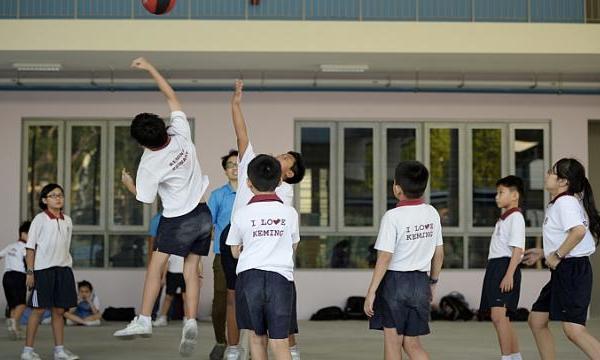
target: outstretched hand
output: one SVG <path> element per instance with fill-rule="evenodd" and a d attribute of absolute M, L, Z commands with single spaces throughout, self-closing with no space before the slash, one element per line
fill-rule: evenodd
<path fill-rule="evenodd" d="M 127 172 L 125 168 L 123 168 L 122 171 L 121 176 L 121 180 L 124 185 L 129 188 L 131 186 L 135 187 L 134 181 L 131 175 Z"/>
<path fill-rule="evenodd" d="M 138 57 L 132 61 L 131 66 L 133 68 L 145 70 L 150 70 L 153 66 L 150 62 L 143 57 Z"/>
<path fill-rule="evenodd" d="M 235 89 L 234 94 L 232 98 L 232 104 L 235 105 L 240 105 L 242 100 L 243 88 L 243 81 L 238 79 L 235 83 Z"/>
<path fill-rule="evenodd" d="M 523 258 L 521 262 L 529 266 L 533 265 L 542 258 L 544 257 L 543 249 L 539 248 L 533 248 L 525 250 Z"/>

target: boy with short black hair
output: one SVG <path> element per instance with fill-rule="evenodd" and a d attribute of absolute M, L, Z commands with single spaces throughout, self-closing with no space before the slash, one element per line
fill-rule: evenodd
<path fill-rule="evenodd" d="M 254 360 L 267 360 L 267 337 L 273 353 L 278 360 L 291 360 L 288 342 L 294 296 L 293 274 L 294 268 L 294 251 L 299 241 L 298 215 L 295 209 L 284 204 L 275 191 L 281 180 L 281 167 L 278 160 L 268 155 L 258 155 L 248 164 L 248 179 L 246 184 L 254 195 L 246 206 L 239 209 L 233 217 L 226 244 L 231 246 L 233 256 L 239 259 L 236 271 L 238 276 L 236 287 L 236 315 L 239 328 L 251 330 L 251 353 Z"/>
<path fill-rule="evenodd" d="M 92 284 L 88 280 L 84 280 L 77 283 L 79 300 L 77 306 L 64 314 L 67 325 L 99 326 L 101 323 L 100 301 L 97 295 L 94 293 Z"/>
<path fill-rule="evenodd" d="M 491 318 L 496 331 L 500 347 L 502 360 L 521 360 L 517 335 L 511 324 L 510 319 L 516 312 L 519 300 L 520 291 L 521 273 L 519 265 L 523 256 L 525 244 L 525 221 L 519 206 L 523 195 L 523 181 L 519 177 L 511 175 L 500 179 L 496 182 L 497 193 L 495 198 L 497 206 L 503 211 L 497 223 L 491 239 L 480 304 L 480 312 L 485 312 L 491 310 Z"/>
<path fill-rule="evenodd" d="M 401 161 L 396 168 L 393 189 L 394 195 L 399 201 L 396 208 L 387 211 L 382 219 L 375 247 L 378 251 L 377 261 L 365 301 L 364 311 L 370 318 L 370 329 L 384 330 L 384 351 L 386 360 L 401 359 L 403 349 L 411 359 L 428 359 L 428 355 L 422 347 L 418 336 L 429 334 L 429 324 L 430 304 L 443 262 L 443 244 L 440 217 L 436 209 L 432 206 L 424 203 L 422 197 L 428 183 L 429 173 L 426 167 L 418 161 Z"/>

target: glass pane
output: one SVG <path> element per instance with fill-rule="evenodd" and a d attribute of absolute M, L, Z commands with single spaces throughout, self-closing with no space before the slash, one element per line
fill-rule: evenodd
<path fill-rule="evenodd" d="M 443 236 L 444 246 L 444 260 L 443 267 L 448 269 L 453 268 L 463 268 L 464 249 L 463 246 L 463 237 L 453 237 Z"/>
<path fill-rule="evenodd" d="M 525 210 L 525 216 L 526 226 L 537 227 L 541 227 L 544 220 L 544 210 L 545 206 L 544 201 L 544 131 L 541 129 L 515 129 L 515 136 L 514 149 L 516 175 L 522 178 L 524 182 L 524 200 L 521 205 Z"/>
<path fill-rule="evenodd" d="M 386 185 L 387 199 L 386 209 L 390 209 L 394 207 L 397 201 L 392 190 L 396 166 L 400 161 L 416 159 L 416 129 L 399 129 L 389 128 L 387 131 L 387 181 Z"/>
<path fill-rule="evenodd" d="M 328 236 L 307 236 L 302 238 L 296 254 L 296 259 L 295 264 L 297 268 L 365 268 L 374 267 L 376 260 L 376 250 L 374 250 L 374 244 L 377 237 L 371 236 L 360 237 Z"/>
<path fill-rule="evenodd" d="M 143 204 L 137 201 L 133 195 L 125 188 L 121 182 L 121 172 L 123 168 L 127 169 L 135 179 L 135 172 L 139 163 L 143 150 L 130 136 L 129 126 L 116 126 L 115 132 L 114 155 L 115 153 L 113 188 L 114 195 L 113 204 L 113 223 L 116 225 L 144 225 Z"/>
<path fill-rule="evenodd" d="M 58 182 L 57 176 L 58 170 L 58 148 L 59 126 L 27 126 L 28 136 L 28 147 L 27 172 L 27 184 L 26 188 L 27 194 L 27 218 L 32 219 L 39 210 L 38 202 L 41 189 L 49 183 L 54 183 Z"/>
<path fill-rule="evenodd" d="M 495 201 L 496 189 L 496 181 L 501 177 L 502 165 L 502 131 L 499 129 L 472 129 L 472 156 L 473 208 L 473 226 L 494 226 L 500 213 Z"/>
<path fill-rule="evenodd" d="M 330 180 L 330 157 L 331 137 L 329 128 L 302 128 L 301 133 L 301 152 L 303 156 L 306 167 L 305 177 L 301 182 L 299 186 L 300 190 L 300 214 L 302 226 L 330 226 L 330 220 L 329 214 L 330 206 L 329 198 Z"/>
<path fill-rule="evenodd" d="M 487 260 L 489 252 L 489 247 L 491 239 L 491 235 L 490 237 L 470 237 L 469 240 L 468 250 L 469 254 L 468 259 L 468 268 L 485 268 L 487 264 Z"/>
<path fill-rule="evenodd" d="M 100 225 L 101 194 L 101 155 L 102 151 L 101 146 L 101 135 L 102 128 L 99 126 L 72 126 L 71 145 L 71 182 L 70 215 L 75 225 Z"/>
<path fill-rule="evenodd" d="M 71 242 L 71 252 L 73 259 L 73 263 L 74 267 L 104 267 L 104 235 L 81 235 L 73 234 Z"/>
<path fill-rule="evenodd" d="M 345 128 L 344 134 L 344 225 L 349 226 L 369 226 L 373 225 L 373 200 L 374 196 L 373 185 L 373 129 L 369 128 Z"/>
<path fill-rule="evenodd" d="M 111 235 L 109 241 L 109 267 L 143 267 L 146 265 L 147 253 L 147 243 L 145 235 Z"/>
<path fill-rule="evenodd" d="M 459 134 L 458 129 L 430 129 L 430 166 L 431 186 L 430 199 L 431 205 L 437 209 L 440 214 L 442 225 L 449 226 L 459 226 L 459 200 L 458 196 L 459 188 Z"/>

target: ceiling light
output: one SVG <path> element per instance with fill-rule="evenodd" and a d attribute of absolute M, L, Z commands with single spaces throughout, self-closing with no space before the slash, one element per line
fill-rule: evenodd
<path fill-rule="evenodd" d="M 19 71 L 25 71 L 48 72 L 57 72 L 61 70 L 62 66 L 61 64 L 45 63 L 13 63 L 11 66 Z"/>
<path fill-rule="evenodd" d="M 369 65 L 344 65 L 328 64 L 319 65 L 322 72 L 330 72 L 351 73 L 361 73 L 369 70 Z"/>

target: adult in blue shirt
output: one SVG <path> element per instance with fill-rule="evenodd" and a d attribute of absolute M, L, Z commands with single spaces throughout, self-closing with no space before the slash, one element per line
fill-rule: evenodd
<path fill-rule="evenodd" d="M 229 153 L 221 158 L 221 164 L 228 182 L 211 193 L 208 203 L 212 216 L 212 220 L 214 225 L 213 248 L 215 255 L 213 263 L 214 285 L 214 293 L 212 307 L 212 322 L 217 344 L 213 348 L 210 354 L 210 360 L 222 360 L 227 344 L 236 346 L 239 342 L 239 333 L 235 319 L 235 315 L 231 316 L 226 316 L 229 314 L 235 314 L 235 311 L 227 311 L 227 307 L 234 306 L 235 298 L 230 299 L 228 295 L 227 284 L 224 270 L 222 265 L 221 256 L 220 240 L 222 232 L 230 225 L 231 214 L 238 184 L 237 179 L 238 152 L 232 149 Z M 227 325 L 227 338 L 225 334 L 226 323 Z"/>

